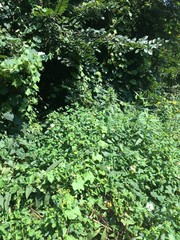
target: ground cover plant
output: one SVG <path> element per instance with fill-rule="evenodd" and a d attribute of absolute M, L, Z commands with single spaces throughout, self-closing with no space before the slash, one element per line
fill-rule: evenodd
<path fill-rule="evenodd" d="M 31 239 L 46 240 L 109 240 L 175 240 L 180 239 L 179 231 L 180 211 L 179 205 L 180 129 L 179 45 L 179 1 L 173 0 L 132 0 L 78 0 L 5 0 L 0 2 L 0 239 L 5 240 Z"/>
<path fill-rule="evenodd" d="M 110 104 L 104 107 L 100 106 L 89 109 L 79 106 L 74 109 L 69 109 L 64 113 L 52 112 L 44 124 L 44 130 L 37 128 L 32 130 L 28 127 L 24 127 L 22 136 L 13 137 L 3 136 L 0 142 L 1 160 L 1 193 L 0 197 L 1 213 L 1 224 L 0 231 L 3 239 L 125 239 L 178 239 L 179 205 L 179 171 L 180 147 L 178 122 L 179 116 L 176 108 L 173 116 L 169 114 L 168 119 L 163 121 L 155 113 L 151 113 L 148 109 L 139 110 L 134 106 L 128 105 L 124 106 L 124 111 L 120 110 L 119 104 Z"/>

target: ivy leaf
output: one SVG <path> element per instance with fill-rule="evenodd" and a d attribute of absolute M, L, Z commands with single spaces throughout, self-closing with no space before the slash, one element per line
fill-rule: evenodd
<path fill-rule="evenodd" d="M 11 121 L 13 121 L 14 118 L 14 114 L 10 113 L 11 112 L 7 112 L 3 114 L 3 116 L 6 120 Z"/>
<path fill-rule="evenodd" d="M 28 88 L 25 93 L 27 96 L 31 95 L 31 90 Z"/>

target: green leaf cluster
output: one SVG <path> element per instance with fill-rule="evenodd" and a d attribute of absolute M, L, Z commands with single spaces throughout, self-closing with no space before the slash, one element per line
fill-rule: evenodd
<path fill-rule="evenodd" d="M 35 117 L 35 112 L 33 109 L 38 101 L 38 83 L 40 80 L 40 72 L 43 68 L 42 63 L 42 58 L 40 54 L 32 47 L 16 38 L 11 37 L 4 29 L 0 33 L 0 48 L 3 54 L 7 54 L 0 61 L 0 79 L 1 77 L 0 86 L 0 119 L 1 131 L 7 130 L 11 126 L 11 122 L 14 122 L 15 125 L 21 125 L 22 120 L 29 120 L 31 123 Z"/>
<path fill-rule="evenodd" d="M 134 106 L 125 103 L 123 112 L 117 102 L 108 106 L 97 105 L 88 109 L 80 106 L 70 108 L 64 113 L 54 112 L 49 115 L 42 130 L 29 127 L 23 127 L 22 136 L 1 136 L 0 147 L 1 162 L 0 167 L 1 175 L 0 186 L 1 190 L 0 203 L 1 235 L 3 239 L 30 238 L 43 239 L 146 239 L 178 239 L 179 211 L 179 165 L 180 153 L 179 130 L 178 126 L 179 116 L 175 104 L 166 104 L 167 109 L 174 106 L 174 116 L 168 115 L 165 119 L 161 118 L 160 111 L 165 111 L 159 107 L 159 111 L 152 113 L 147 109 L 141 110 Z"/>

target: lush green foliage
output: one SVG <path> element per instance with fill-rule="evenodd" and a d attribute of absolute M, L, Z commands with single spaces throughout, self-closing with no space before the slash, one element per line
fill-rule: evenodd
<path fill-rule="evenodd" d="M 94 240 L 117 239 L 126 240 L 175 240 L 180 238 L 179 231 L 180 212 L 179 203 L 180 130 L 179 59 L 179 1 L 173 0 L 112 0 L 108 1 L 102 0 L 5 0 L 0 2 L 0 176 L 0 239 L 7 240 L 15 239 Z"/>
<path fill-rule="evenodd" d="M 177 1 L 141 1 L 116 0 L 106 1 L 102 0 L 76 1 L 59 0 L 55 1 L 25 0 L 12 1 L 6 0 L 1 4 L 0 11 L 1 40 L 0 44 L 1 64 L 1 85 L 9 88 L 0 93 L 2 114 L 20 115 L 23 119 L 23 115 L 18 112 L 27 112 L 27 104 L 31 110 L 37 101 L 43 108 L 50 103 L 50 109 L 54 108 L 52 101 L 47 102 L 48 97 L 41 93 L 46 91 L 57 103 L 60 91 L 64 94 L 68 103 L 77 101 L 85 106 L 92 105 L 98 90 L 101 86 L 105 89 L 112 86 L 121 100 L 134 100 L 135 92 L 149 90 L 154 91 L 158 85 L 166 83 L 170 85 L 177 84 L 179 76 L 179 38 L 178 33 L 179 26 L 178 17 L 179 5 Z M 58 64 L 59 72 L 56 73 L 55 81 L 49 77 L 40 79 L 41 62 L 34 50 L 46 54 L 46 59 L 52 60 Z M 18 58 L 21 64 L 13 66 L 14 72 L 5 75 L 6 67 Z M 21 84 L 14 88 L 8 79 L 13 74 Z M 25 95 L 23 103 L 18 101 L 19 91 Z M 16 102 L 9 99 L 9 95 L 16 95 Z M 60 73 L 65 71 L 69 72 L 68 76 Z M 15 110 L 9 101 L 16 105 Z M 19 51 L 21 45 L 27 45 Z M 40 91 L 37 96 L 38 86 L 40 86 Z M 36 66 L 33 72 L 29 69 Z M 27 51 L 32 52 L 28 56 Z"/>
<path fill-rule="evenodd" d="M 0 63 L 0 99 L 1 103 L 0 108 L 0 121 L 1 131 L 5 129 L 9 125 L 8 121 L 13 121 L 18 125 L 22 124 L 22 117 L 31 120 L 35 117 L 34 115 L 33 106 L 37 103 L 38 83 L 40 79 L 40 75 L 39 71 L 42 70 L 42 60 L 37 51 L 19 39 L 11 36 L 5 30 L 0 32 L 0 48 L 2 55 L 0 56 L 2 59 Z M 5 121 L 2 120 L 5 119 Z"/>
<path fill-rule="evenodd" d="M 179 176 L 180 142 L 178 137 L 180 133 L 178 127 L 179 115 L 176 108 L 177 102 L 170 102 L 166 107 L 166 111 L 170 110 L 165 119 L 160 120 L 161 107 L 157 107 L 157 114 L 144 110 L 138 110 L 134 107 L 127 104 L 124 105 L 124 111 L 121 111 L 117 104 L 101 105 L 89 109 L 78 106 L 74 109 L 69 109 L 64 113 L 55 112 L 50 114 L 43 126 L 44 130 L 37 127 L 33 129 L 26 127 L 22 130 L 22 136 L 13 137 L 3 136 L 0 142 L 1 162 L 1 180 L 0 184 L 1 190 L 0 200 L 1 210 L 1 225 L 0 229 L 3 239 L 115 239 L 141 239 L 145 240 L 164 239 L 178 239 L 179 208 L 178 204 L 179 186 Z"/>

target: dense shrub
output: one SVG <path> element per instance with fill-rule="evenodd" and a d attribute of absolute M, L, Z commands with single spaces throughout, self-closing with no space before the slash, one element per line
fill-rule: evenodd
<path fill-rule="evenodd" d="M 33 108 L 30 95 L 24 97 L 25 106 L 22 107 L 19 101 L 19 93 L 32 92 L 32 85 L 35 87 L 40 80 L 40 93 L 37 86 L 33 94 L 33 102 L 41 101 L 38 110 L 42 111 L 46 108 L 54 109 L 59 98 L 60 92 L 65 93 L 66 103 L 69 104 L 77 101 L 85 106 L 91 106 L 97 94 L 97 87 L 102 86 L 106 89 L 109 85 L 113 87 L 117 93 L 118 98 L 122 100 L 133 100 L 136 92 L 148 90 L 154 91 L 159 84 L 166 83 L 170 85 L 177 84 L 179 76 L 179 59 L 178 48 L 179 44 L 178 31 L 179 26 L 178 21 L 178 14 L 179 6 L 176 1 L 141 1 L 115 0 L 107 1 L 101 0 L 75 1 L 61 0 L 53 1 L 27 0 L 9 1 L 5 0 L 0 6 L 0 60 L 1 82 L 2 88 L 6 87 L 8 81 L 7 77 L 11 78 L 12 74 L 21 81 L 17 88 L 13 86 L 13 92 L 7 89 L 0 92 L 2 115 L 8 111 L 12 115 L 17 115 L 18 109 L 27 111 L 27 103 L 29 108 Z M 36 69 L 33 73 L 28 69 L 31 68 L 24 63 L 25 59 L 21 58 L 22 62 L 21 66 L 13 66 L 14 71 L 8 76 L 1 71 L 7 71 L 2 67 L 3 61 L 7 62 L 13 59 L 17 61 L 25 49 L 18 46 L 24 46 L 24 44 L 34 51 L 45 53 L 49 59 L 60 64 L 62 68 L 58 74 L 56 83 L 53 82 L 52 78 L 40 77 L 40 66 L 39 59 L 35 57 L 28 59 L 28 64 L 35 65 Z M 13 102 L 16 106 L 15 110 L 9 103 L 9 95 L 18 96 Z M 48 85 L 52 86 L 51 91 L 46 92 L 48 96 L 41 99 Z M 52 70 L 47 63 L 45 71 L 48 75 Z M 67 67 L 69 71 L 68 77 L 60 73 L 67 71 Z M 36 81 L 29 83 L 33 78 L 32 74 L 36 75 Z M 8 105 L 9 110 L 4 110 L 4 105 Z M 52 95 L 54 100 L 49 100 Z M 8 120 L 13 118 L 8 115 Z M 6 123 L 7 118 L 2 123 Z M 4 94 L 8 91 L 9 94 Z M 9 65 L 6 67 L 13 67 Z"/>
<path fill-rule="evenodd" d="M 99 0 L 58 0 L 54 1 L 34 0 L 4 0 L 0 5 L 0 176 L 0 238 L 4 240 L 19 239 L 60 239 L 64 240 L 85 239 L 163 240 L 174 240 L 180 238 L 178 226 L 180 213 L 179 204 L 179 175 L 180 143 L 179 138 L 180 106 L 178 89 L 179 73 L 179 2 L 175 0 L 153 0 L 145 1 L 113 0 L 109 1 Z M 57 111 L 52 111 L 60 106 L 64 107 Z"/>
<path fill-rule="evenodd" d="M 27 121 L 31 122 L 35 117 L 35 112 L 33 108 L 37 104 L 38 100 L 38 86 L 37 84 L 40 80 L 40 72 L 42 69 L 42 58 L 40 54 L 31 46 L 17 38 L 13 37 L 5 30 L 0 30 L 0 50 L 2 55 L 0 55 L 0 120 L 0 131 L 4 131 L 11 127 L 12 127 L 12 122 L 17 126 L 22 124 L 22 121 Z"/>
<path fill-rule="evenodd" d="M 78 106 L 63 113 L 54 112 L 49 115 L 42 129 L 38 125 L 32 129 L 26 126 L 22 132 L 22 136 L 13 137 L 3 136 L 0 142 L 0 150 L 1 162 L 0 166 L 1 176 L 0 185 L 1 189 L 0 202 L 1 213 L 0 217 L 1 221 L 0 232 L 3 239 L 119 239 L 141 239 L 145 240 L 164 239 L 178 239 L 179 209 L 178 205 L 179 195 L 179 175 L 180 143 L 178 138 L 179 132 L 178 123 L 180 114 L 174 108 L 174 115 L 169 114 L 166 118 L 161 120 L 157 115 L 145 110 L 141 111 L 132 106 L 124 104 L 122 112 L 117 104 L 101 105 L 87 109 Z M 176 104 L 171 103 L 172 108 Z"/>

